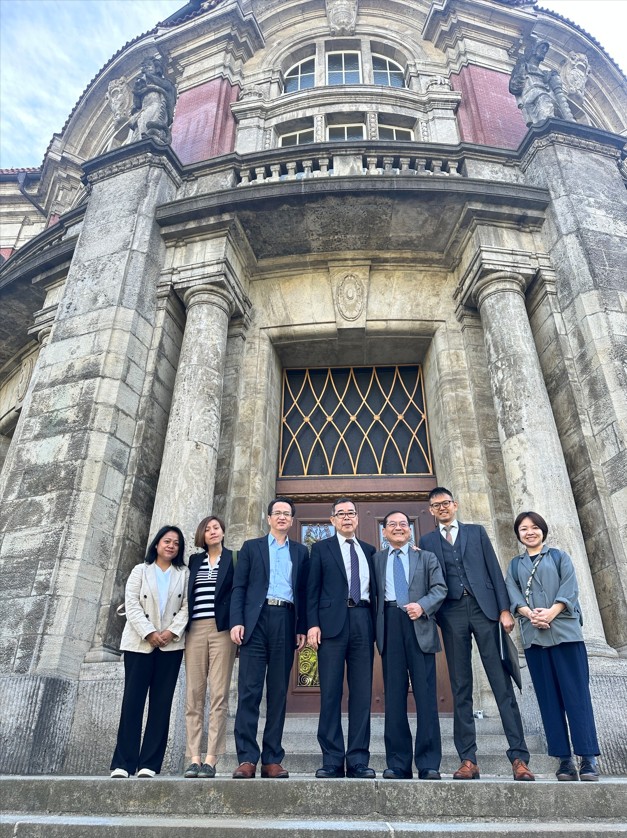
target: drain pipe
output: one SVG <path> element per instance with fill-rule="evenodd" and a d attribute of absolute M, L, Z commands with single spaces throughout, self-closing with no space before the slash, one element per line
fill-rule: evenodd
<path fill-rule="evenodd" d="M 32 196 L 27 193 L 24 186 L 28 173 L 26 172 L 19 172 L 17 176 L 17 180 L 20 192 L 38 211 L 46 220 L 48 216 L 46 211 L 41 206 Z"/>

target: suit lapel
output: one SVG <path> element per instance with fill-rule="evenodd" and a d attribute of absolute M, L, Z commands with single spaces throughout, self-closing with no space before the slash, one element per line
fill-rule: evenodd
<path fill-rule="evenodd" d="M 228 565 L 228 559 L 223 551 L 218 568 L 218 572 L 216 581 L 215 596 L 216 601 L 220 592 L 221 586 L 223 585 L 227 571 Z"/>
<path fill-rule="evenodd" d="M 418 567 L 419 561 L 419 552 L 415 550 L 410 547 L 408 552 L 409 562 L 409 574 L 408 585 L 411 587 L 415 573 Z"/>
<path fill-rule="evenodd" d="M 458 522 L 459 529 L 460 545 L 460 551 L 463 558 L 465 552 L 467 541 L 467 532 L 466 527 L 462 524 Z"/>
<path fill-rule="evenodd" d="M 348 579 L 339 540 L 336 534 L 331 540 L 330 549 L 332 555 L 339 567 L 342 575 L 348 587 Z"/>
<path fill-rule="evenodd" d="M 262 537 L 260 541 L 259 547 L 266 576 L 266 579 L 269 583 L 270 575 L 270 559 L 268 539 L 267 537 Z"/>
<path fill-rule="evenodd" d="M 289 549 L 292 566 L 292 591 L 294 599 L 296 601 L 297 582 L 299 567 L 299 554 L 297 548 L 297 542 L 289 540 Z"/>

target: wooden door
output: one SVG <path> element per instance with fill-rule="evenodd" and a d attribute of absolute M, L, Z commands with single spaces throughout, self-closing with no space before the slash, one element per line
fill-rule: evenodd
<path fill-rule="evenodd" d="M 356 507 L 359 517 L 358 538 L 381 549 L 382 545 L 382 522 L 387 512 L 396 509 L 406 512 L 410 519 L 414 543 L 418 542 L 421 535 L 433 529 L 433 517 L 429 514 L 427 501 L 366 501 L 356 500 Z M 288 699 L 288 713 L 310 713 L 319 711 L 319 689 L 317 675 L 317 658 L 314 649 L 307 647 L 296 656 L 292 674 L 292 684 Z M 333 536 L 335 532 L 330 520 L 331 502 L 300 502 L 296 503 L 296 515 L 289 536 L 309 547 L 316 541 Z M 438 704 L 441 714 L 452 714 L 452 698 L 445 656 L 443 652 L 436 655 Z M 381 658 L 375 650 L 373 685 L 372 712 L 382 713 L 384 709 L 384 696 Z M 415 713 L 415 705 L 410 694 L 408 701 L 408 710 Z M 347 711 L 347 691 L 345 687 L 342 711 Z"/>

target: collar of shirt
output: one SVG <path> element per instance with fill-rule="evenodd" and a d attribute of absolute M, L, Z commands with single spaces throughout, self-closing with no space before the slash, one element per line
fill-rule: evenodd
<path fill-rule="evenodd" d="M 450 527 L 451 535 L 454 537 L 458 531 L 459 525 L 456 519 L 451 522 Z M 446 532 L 445 525 L 439 523 L 439 528 L 441 533 L 444 538 L 446 537 Z"/>
<path fill-rule="evenodd" d="M 391 545 L 389 545 L 389 557 L 393 559 L 393 554 L 396 549 L 400 549 L 401 559 L 408 557 L 409 551 L 409 545 L 407 542 L 403 547 L 399 548 L 395 548 Z"/>
<path fill-rule="evenodd" d="M 282 549 L 286 546 L 289 550 L 289 539 L 287 536 L 284 543 L 280 544 L 276 538 L 270 533 L 268 535 L 268 542 L 269 546 L 273 547 L 278 550 L 278 549 Z"/>

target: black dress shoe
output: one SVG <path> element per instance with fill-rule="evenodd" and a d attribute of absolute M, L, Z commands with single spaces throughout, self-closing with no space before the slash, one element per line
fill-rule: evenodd
<path fill-rule="evenodd" d="M 441 775 L 439 771 L 432 769 L 424 769 L 419 771 L 419 780 L 441 780 Z"/>
<path fill-rule="evenodd" d="M 388 779 L 399 780 L 412 779 L 412 774 L 410 773 L 407 774 L 403 772 L 394 769 L 386 768 L 382 775 L 383 779 Z"/>
<path fill-rule="evenodd" d="M 317 778 L 327 779 L 334 778 L 342 778 L 345 776 L 344 767 L 323 766 L 316 771 L 315 776 Z"/>
<path fill-rule="evenodd" d="M 374 779 L 376 775 L 375 771 L 366 765 L 361 763 L 347 768 L 346 776 L 350 778 L 367 779 Z"/>

